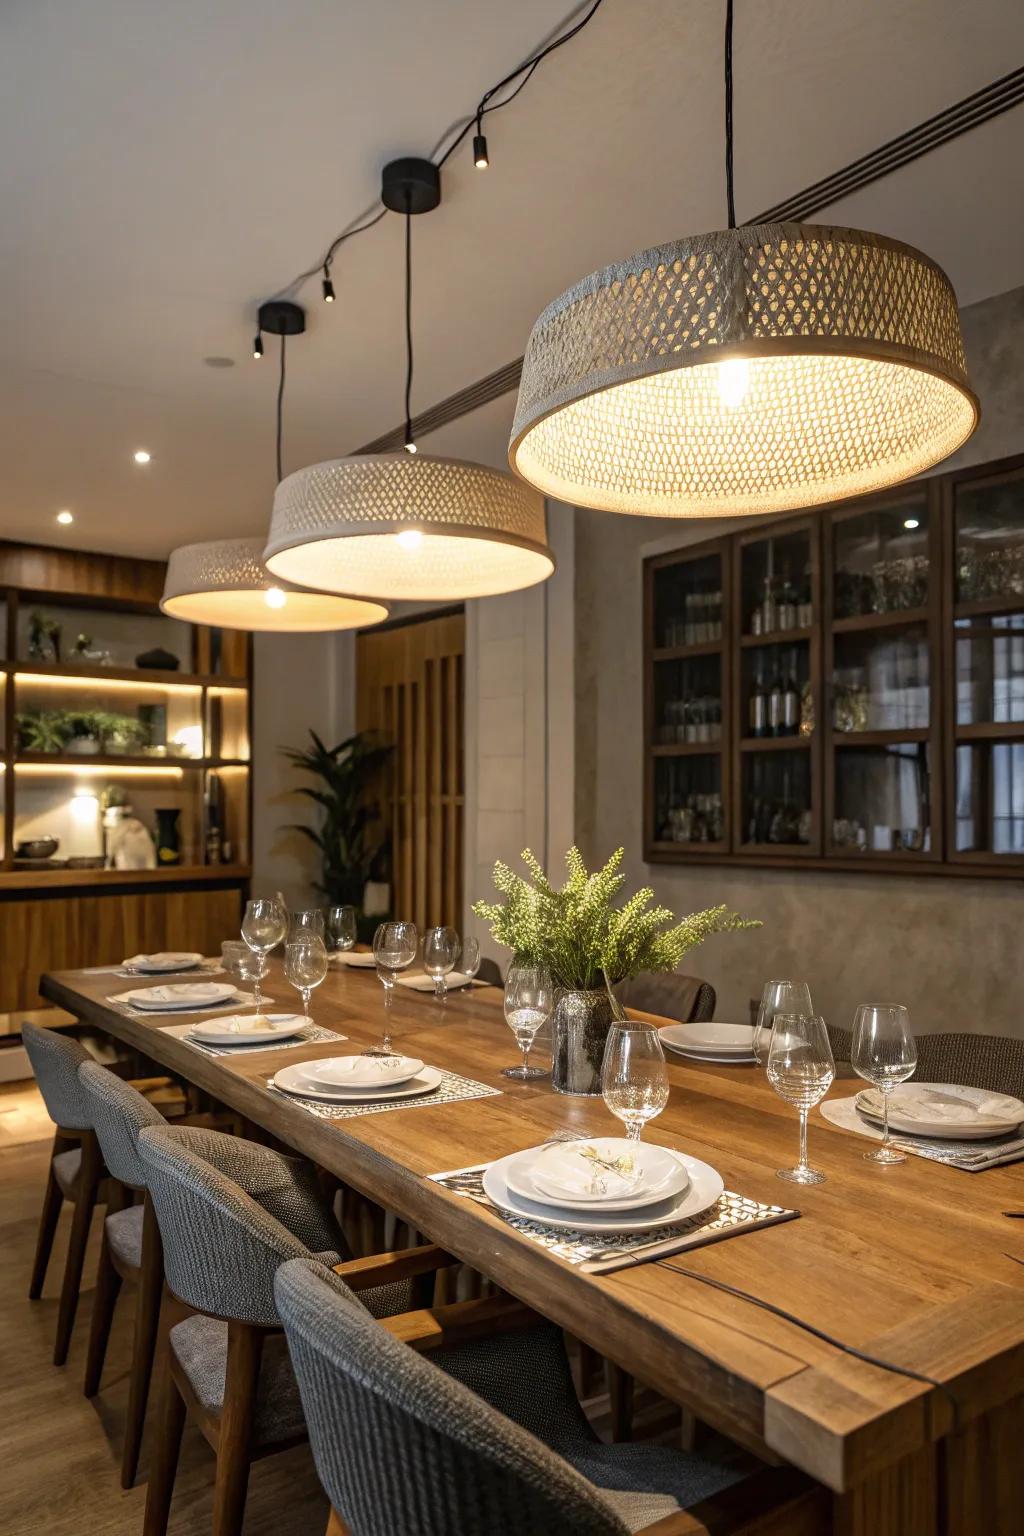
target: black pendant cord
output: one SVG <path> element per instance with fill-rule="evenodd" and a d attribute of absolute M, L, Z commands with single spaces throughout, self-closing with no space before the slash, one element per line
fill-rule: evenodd
<path fill-rule="evenodd" d="M 805 1320 L 766 1300 L 705 1274 L 662 1259 L 656 1261 L 660 1266 L 682 1275 L 687 1278 L 703 1283 L 726 1294 L 750 1303 L 803 1330 L 822 1341 L 862 1362 L 893 1374 L 897 1374 L 933 1387 L 943 1393 L 951 1407 L 955 1426 L 958 1419 L 958 1400 L 949 1385 L 934 1377 L 897 1364 L 845 1343 Z"/>
<path fill-rule="evenodd" d="M 283 438 L 283 412 L 286 375 L 286 335 L 280 334 L 280 365 L 276 412 L 276 464 L 277 484 L 283 479 L 282 462 Z"/>
<path fill-rule="evenodd" d="M 725 76 L 725 161 L 728 229 L 736 229 L 733 157 L 733 42 L 734 0 L 727 0 L 726 11 L 724 58 Z"/>
<path fill-rule="evenodd" d="M 411 240 L 412 218 L 408 197 L 405 220 L 405 317 L 407 360 L 405 391 L 405 445 L 407 450 L 414 451 L 411 412 L 411 398 L 414 360 L 413 352 L 412 311 L 412 253 Z"/>

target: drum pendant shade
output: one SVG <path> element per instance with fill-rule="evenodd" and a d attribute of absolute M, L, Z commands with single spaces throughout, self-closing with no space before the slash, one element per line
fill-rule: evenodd
<path fill-rule="evenodd" d="M 287 632 L 312 632 L 349 629 L 371 625 L 386 619 L 389 611 L 386 603 L 294 586 L 269 574 L 262 561 L 262 537 L 194 543 L 174 550 L 169 558 L 161 609 L 170 616 L 195 623 L 240 630 Z"/>
<path fill-rule="evenodd" d="M 264 558 L 272 576 L 296 583 L 393 599 L 465 599 L 509 592 L 548 579 L 555 565 L 548 547 L 544 498 L 518 480 L 483 465 L 420 453 L 399 453 L 352 456 L 310 466 L 284 478 L 278 485 Z"/>
<path fill-rule="evenodd" d="M 591 275 L 550 304 L 535 324 L 526 352 L 508 458 L 519 475 L 547 495 L 578 505 L 617 512 L 676 517 L 760 514 L 818 505 L 883 489 L 929 469 L 960 447 L 978 424 L 978 405 L 967 378 L 955 293 L 943 272 L 923 253 L 878 235 L 837 227 L 772 222 L 682 239 Z"/>

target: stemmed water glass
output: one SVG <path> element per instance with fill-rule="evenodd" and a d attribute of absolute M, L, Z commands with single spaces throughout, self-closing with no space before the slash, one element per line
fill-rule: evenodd
<path fill-rule="evenodd" d="M 301 937 L 305 933 L 313 934 L 323 939 L 325 928 L 323 911 L 319 908 L 296 910 L 291 915 L 289 936 Z"/>
<path fill-rule="evenodd" d="M 479 941 L 473 937 L 466 937 L 462 939 L 460 953 L 457 964 L 459 973 L 469 979 L 475 978 L 479 970 L 481 961 L 481 954 Z"/>
<path fill-rule="evenodd" d="M 338 905 L 328 908 L 326 923 L 326 935 L 330 949 L 334 952 L 345 952 L 353 948 L 357 938 L 356 908 L 351 905 Z"/>
<path fill-rule="evenodd" d="M 385 1006 L 383 1039 L 379 1046 L 369 1048 L 367 1055 L 392 1055 L 390 1031 L 390 1009 L 392 1004 L 395 981 L 398 974 L 409 967 L 415 958 L 418 945 L 418 931 L 414 923 L 400 921 L 379 923 L 374 936 L 373 949 L 378 977 L 383 985 Z"/>
<path fill-rule="evenodd" d="M 513 1032 L 523 1055 L 522 1065 L 502 1070 L 504 1076 L 519 1080 L 530 1080 L 546 1076 L 545 1069 L 529 1065 L 529 1052 L 541 1027 L 550 1019 L 554 1006 L 554 986 L 550 973 L 544 966 L 514 963 L 509 968 L 504 991 L 504 1011 L 506 1021 Z"/>
<path fill-rule="evenodd" d="M 302 932 L 286 942 L 284 968 L 286 978 L 302 994 L 304 1023 L 311 1024 L 310 1007 L 310 997 L 313 989 L 321 983 L 327 975 L 328 967 L 327 951 L 321 936 L 311 932 Z"/>
<path fill-rule="evenodd" d="M 638 1142 L 645 1124 L 662 1112 L 668 1102 L 669 1092 L 668 1072 L 657 1027 L 644 1022 L 622 1019 L 614 1021 L 608 1032 L 602 1064 L 602 1094 L 607 1108 L 624 1123 L 629 1140 Z"/>
<path fill-rule="evenodd" d="M 752 1042 L 752 1049 L 760 1065 L 767 1066 L 772 1029 L 775 1017 L 781 1013 L 810 1016 L 813 1012 L 809 989 L 806 983 L 781 980 L 769 980 L 764 985 Z"/>
<path fill-rule="evenodd" d="M 782 1099 L 798 1108 L 800 1119 L 800 1148 L 798 1165 L 794 1168 L 776 1171 L 779 1178 L 801 1184 L 824 1183 L 825 1175 L 807 1163 L 807 1112 L 824 1097 L 835 1076 L 835 1065 L 824 1021 L 821 1017 L 809 1014 L 775 1013 L 768 1054 L 767 1072 L 770 1083 Z"/>
<path fill-rule="evenodd" d="M 284 910 L 274 899 L 256 898 L 247 903 L 241 930 L 242 937 L 255 957 L 254 1000 L 256 1013 L 260 1014 L 262 1006 L 262 981 L 266 971 L 266 960 L 270 952 L 285 936 L 287 923 Z"/>
<path fill-rule="evenodd" d="M 879 1147 L 863 1154 L 866 1160 L 886 1165 L 906 1162 L 906 1156 L 891 1145 L 889 1123 L 889 1097 L 894 1087 L 910 1078 L 918 1065 L 916 1044 L 910 1030 L 908 1009 L 902 1005 L 883 1006 L 859 1005 L 855 1013 L 850 1063 L 859 1076 L 872 1083 L 880 1092 L 883 1105 L 883 1141 Z"/>
<path fill-rule="evenodd" d="M 443 1003 L 446 1001 L 447 989 L 446 977 L 454 969 L 460 950 L 459 936 L 453 928 L 446 926 L 429 928 L 424 935 L 423 964 L 425 972 L 433 979 L 435 997 Z"/>

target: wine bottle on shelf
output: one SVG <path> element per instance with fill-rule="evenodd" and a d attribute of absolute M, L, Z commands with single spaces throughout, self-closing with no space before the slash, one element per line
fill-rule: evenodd
<path fill-rule="evenodd" d="M 759 663 L 749 702 L 749 726 L 750 734 L 753 738 L 760 739 L 770 734 L 768 716 L 768 696 L 764 685 L 762 671 Z"/>
<path fill-rule="evenodd" d="M 796 651 L 791 651 L 789 657 L 783 693 L 783 728 L 781 734 L 794 737 L 799 732 L 801 708 L 800 690 L 797 681 L 797 660 Z"/>
<path fill-rule="evenodd" d="M 779 669 L 776 662 L 768 697 L 768 719 L 769 729 L 768 734 L 776 737 L 784 734 L 783 725 L 783 709 L 784 691 Z"/>
<path fill-rule="evenodd" d="M 770 573 L 764 579 L 764 595 L 761 606 L 761 634 L 773 634 L 778 628 L 778 606 L 775 589 L 775 579 Z"/>
<path fill-rule="evenodd" d="M 780 594 L 777 617 L 779 631 L 788 631 L 794 628 L 796 615 L 794 594 L 787 567 L 784 572 L 783 582 Z"/>

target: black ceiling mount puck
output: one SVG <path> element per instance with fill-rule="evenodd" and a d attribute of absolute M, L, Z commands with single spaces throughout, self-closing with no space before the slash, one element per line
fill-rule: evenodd
<path fill-rule="evenodd" d="M 258 315 L 259 331 L 280 336 L 292 336 L 305 333 L 305 312 L 301 306 L 291 301 L 275 299 L 260 304 Z"/>
<path fill-rule="evenodd" d="M 407 157 L 388 162 L 382 173 L 382 201 L 388 209 L 401 213 L 421 214 L 434 210 L 441 202 L 440 170 L 433 162 L 421 158 Z"/>

